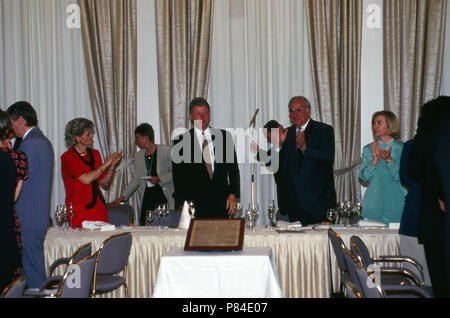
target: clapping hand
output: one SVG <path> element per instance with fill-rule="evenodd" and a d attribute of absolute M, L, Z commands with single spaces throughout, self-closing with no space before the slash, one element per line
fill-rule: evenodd
<path fill-rule="evenodd" d="M 386 163 L 389 163 L 392 159 L 391 155 L 392 149 L 392 147 L 390 147 L 389 150 L 385 150 L 381 149 L 380 152 L 380 157 L 385 160 Z"/>
<path fill-rule="evenodd" d="M 285 130 L 284 128 L 281 124 L 280 126 L 279 129 L 279 144 L 277 145 L 275 144 L 276 147 L 281 147 L 284 143 L 286 139 L 288 131 L 287 127 Z"/>
<path fill-rule="evenodd" d="M 259 147 L 253 140 L 250 144 L 250 149 L 252 153 L 257 153 L 259 151 Z"/>
<path fill-rule="evenodd" d="M 109 169 L 110 170 L 114 170 L 116 167 L 118 163 L 122 158 L 122 152 L 117 152 L 112 154 L 106 158 L 105 163 Z"/>

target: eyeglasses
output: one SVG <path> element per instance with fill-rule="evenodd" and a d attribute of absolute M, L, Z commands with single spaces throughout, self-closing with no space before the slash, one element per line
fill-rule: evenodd
<path fill-rule="evenodd" d="M 290 114 L 295 113 L 301 113 L 305 112 L 305 109 L 299 108 L 294 110 L 290 109 L 289 108 L 289 112 Z"/>

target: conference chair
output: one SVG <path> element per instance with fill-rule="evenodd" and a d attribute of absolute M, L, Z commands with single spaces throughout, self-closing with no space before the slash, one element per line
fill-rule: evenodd
<path fill-rule="evenodd" d="M 360 291 L 361 298 L 431 298 L 431 295 L 424 289 L 417 286 L 405 285 L 388 285 L 377 282 L 373 273 L 369 272 L 364 268 L 363 268 L 359 262 L 349 250 L 345 250 L 344 257 L 349 273 L 348 278 L 351 284 L 355 286 L 355 290 Z M 349 298 L 352 296 L 350 293 Z"/>
<path fill-rule="evenodd" d="M 352 282 L 348 281 L 346 281 L 345 283 L 344 281 L 346 298 L 363 298 L 362 294 L 359 290 Z"/>
<path fill-rule="evenodd" d="M 179 223 L 181 216 L 182 211 L 178 209 L 179 210 L 171 210 L 167 216 L 165 220 L 160 216 L 155 216 L 155 217 L 154 221 L 148 226 L 162 226 L 164 225 L 170 227 L 177 227 Z"/>
<path fill-rule="evenodd" d="M 328 229 L 328 238 L 331 243 L 336 258 L 340 273 L 340 284 L 339 295 L 344 295 L 344 282 L 348 280 L 348 270 L 344 258 L 344 250 L 347 249 L 342 239 L 338 233 L 331 229 Z M 331 271 L 329 275 L 332 275 Z M 331 262 L 330 267 L 331 269 Z M 333 286 L 330 287 L 333 288 Z"/>
<path fill-rule="evenodd" d="M 71 264 L 76 262 L 81 259 L 91 255 L 92 251 L 92 246 L 91 242 L 90 242 L 81 246 L 75 250 L 71 257 L 64 258 L 60 258 L 54 261 L 50 266 L 49 273 L 50 271 L 49 277 L 53 276 L 54 273 L 56 269 L 60 266 L 65 265 L 66 267 Z"/>
<path fill-rule="evenodd" d="M 359 262 L 363 268 L 369 269 L 378 263 L 408 263 L 415 266 L 420 274 L 420 278 L 411 271 L 403 267 L 385 266 L 376 267 L 381 274 L 381 284 L 397 284 L 402 285 L 406 284 L 410 285 L 414 284 L 421 287 L 424 287 L 424 279 L 423 268 L 419 262 L 410 257 L 404 257 L 395 255 L 391 256 L 387 256 L 371 257 L 367 247 L 360 237 L 356 236 L 352 236 L 350 240 L 351 244 L 351 252 Z"/>
<path fill-rule="evenodd" d="M 128 297 L 128 289 L 126 281 L 128 260 L 131 248 L 132 236 L 130 232 L 125 232 L 108 237 L 101 245 L 96 254 L 96 261 L 91 296 L 93 298 L 98 294 L 110 292 L 122 286 L 125 288 L 125 297 Z M 123 276 L 116 275 L 122 272 Z"/>
<path fill-rule="evenodd" d="M 94 255 L 80 259 L 76 262 L 69 264 L 57 287 L 52 289 L 40 288 L 39 290 L 29 289 L 25 291 L 25 296 L 29 297 L 42 298 L 88 298 L 91 292 L 91 287 L 92 285 L 96 259 Z"/>
<path fill-rule="evenodd" d="M 26 278 L 27 277 L 23 276 L 8 285 L 2 292 L 0 298 L 21 298 L 23 297 L 26 285 Z"/>
<path fill-rule="evenodd" d="M 109 223 L 117 226 L 124 225 L 130 225 L 134 226 L 135 224 L 135 216 L 134 218 L 135 213 L 133 208 L 128 204 L 124 203 L 120 203 L 119 205 L 111 205 L 111 204 L 107 206 L 107 211 Z"/>

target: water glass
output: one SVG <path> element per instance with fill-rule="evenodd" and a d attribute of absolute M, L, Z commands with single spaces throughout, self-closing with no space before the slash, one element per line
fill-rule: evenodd
<path fill-rule="evenodd" d="M 327 217 L 331 224 L 335 224 L 334 223 L 337 217 L 337 211 L 334 209 L 329 209 L 327 212 Z"/>
<path fill-rule="evenodd" d="M 147 226 L 151 226 L 149 225 L 154 222 L 155 218 L 155 211 L 151 210 L 147 210 L 146 213 L 146 221 L 145 225 Z"/>
<path fill-rule="evenodd" d="M 269 225 L 266 226 L 266 228 L 270 228 L 269 229 L 274 227 L 275 207 L 274 201 L 273 200 L 269 202 L 268 211 Z"/>
<path fill-rule="evenodd" d="M 165 225 L 165 220 L 167 216 L 169 213 L 168 206 L 165 204 L 160 204 L 158 207 L 159 212 L 159 216 L 163 218 L 163 224 L 162 228 L 165 229 L 169 228 Z"/>
<path fill-rule="evenodd" d="M 251 209 L 247 209 L 245 213 L 246 219 L 245 217 L 246 223 L 246 227 L 248 230 L 255 231 L 255 227 L 256 223 L 255 215 Z"/>
<path fill-rule="evenodd" d="M 64 211 L 62 207 L 62 205 L 58 204 L 55 211 L 55 218 L 56 224 L 59 229 L 62 229 L 62 227 L 64 224 Z"/>
<path fill-rule="evenodd" d="M 236 206 L 236 209 L 234 213 L 234 218 L 242 218 L 243 216 L 243 208 L 241 203 L 239 201 Z"/>

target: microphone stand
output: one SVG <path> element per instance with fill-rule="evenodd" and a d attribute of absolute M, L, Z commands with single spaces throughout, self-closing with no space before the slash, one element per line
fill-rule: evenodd
<path fill-rule="evenodd" d="M 255 206 L 255 165 L 254 160 L 251 160 L 251 208 L 254 208 Z M 254 138 L 256 119 L 256 118 L 259 112 L 259 109 L 257 109 L 254 114 L 252 119 L 250 122 L 249 128 L 253 128 L 252 132 L 253 136 L 252 137 Z"/>

